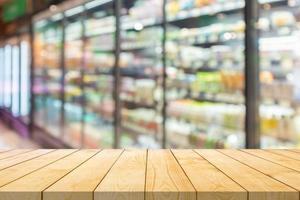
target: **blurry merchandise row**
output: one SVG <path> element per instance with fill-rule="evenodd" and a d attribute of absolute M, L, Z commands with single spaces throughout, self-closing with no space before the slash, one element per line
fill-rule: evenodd
<path fill-rule="evenodd" d="M 245 148 L 245 103 L 244 90 L 245 80 L 244 47 L 245 31 L 244 12 L 245 0 L 166 0 L 166 33 L 163 27 L 163 0 L 123 0 L 120 21 L 120 44 L 121 51 L 118 65 L 120 69 L 120 108 L 115 108 L 114 92 L 116 79 L 115 72 L 116 67 L 115 40 L 116 22 L 113 1 L 105 1 L 93 0 L 61 12 L 53 13 L 51 17 L 35 20 L 34 67 L 35 121 L 40 127 L 74 147 L 112 147 L 114 143 L 114 114 L 117 109 L 121 114 L 120 137 L 120 147 L 160 148 L 162 143 L 164 117 L 166 121 L 166 146 L 178 148 Z M 300 86 L 296 79 L 300 76 L 299 48 L 297 44 L 300 39 L 300 5 L 298 0 L 260 0 L 261 13 L 258 25 L 260 32 L 260 55 L 261 104 L 260 108 L 261 120 L 262 147 L 294 147 L 300 144 Z M 164 93 L 166 97 L 166 116 L 163 115 L 164 103 Z M 166 88 L 164 88 L 164 69 L 166 73 Z M 163 56 L 164 44 L 166 52 Z M 165 69 L 163 62 L 166 58 Z"/>
<path fill-rule="evenodd" d="M 30 89 L 30 55 L 29 51 L 30 49 L 30 45 L 29 38 L 27 34 L 20 33 L 19 38 L 9 38 L 5 43 L 0 41 L 0 110 L 3 111 L 3 108 L 10 108 L 9 111 L 14 117 L 19 119 L 21 123 L 27 126 L 30 122 Z"/>

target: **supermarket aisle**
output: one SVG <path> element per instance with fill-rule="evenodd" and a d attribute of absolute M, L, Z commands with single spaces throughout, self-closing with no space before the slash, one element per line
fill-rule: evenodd
<path fill-rule="evenodd" d="M 7 148 L 39 148 L 39 146 L 28 140 L 22 138 L 18 135 L 12 130 L 11 130 L 4 125 L 3 122 L 0 121 L 0 149 Z"/>

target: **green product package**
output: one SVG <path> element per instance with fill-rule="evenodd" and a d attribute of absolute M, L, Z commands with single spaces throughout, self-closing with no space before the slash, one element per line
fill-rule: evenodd
<path fill-rule="evenodd" d="M 200 72 L 198 73 L 197 74 L 197 83 L 200 92 L 211 93 L 217 93 L 221 92 L 221 76 L 219 72 Z"/>
<path fill-rule="evenodd" d="M 7 2 L 9 3 L 4 4 L 3 12 L 2 17 L 4 22 L 10 22 L 16 19 L 17 18 L 22 16 L 26 14 L 27 10 L 27 1 L 25 0 L 11 0 Z"/>

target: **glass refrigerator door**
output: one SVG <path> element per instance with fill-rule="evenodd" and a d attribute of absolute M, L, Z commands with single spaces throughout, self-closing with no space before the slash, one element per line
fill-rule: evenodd
<path fill-rule="evenodd" d="M 4 79 L 5 75 L 4 77 L 5 72 L 4 69 L 5 71 L 4 65 L 5 61 L 3 60 L 5 59 L 4 54 L 4 48 L 2 45 L 0 48 L 0 108 L 3 108 L 4 104 Z"/>
<path fill-rule="evenodd" d="M 5 67 L 4 74 L 4 104 L 5 108 L 11 108 L 11 84 L 12 66 L 12 46 L 10 45 L 6 45 L 5 48 L 4 57 L 5 55 L 4 69 Z"/>
<path fill-rule="evenodd" d="M 85 21 L 85 35 L 86 39 L 84 57 L 85 70 L 84 71 L 84 89 L 85 103 L 84 126 L 84 147 L 89 148 L 111 148 L 114 143 L 114 137 L 113 114 L 115 110 L 114 105 L 113 93 L 114 83 L 113 71 L 115 62 L 114 50 L 115 42 L 115 37 L 114 33 L 115 29 L 115 22 L 113 1 L 101 1 L 95 0 L 86 4 L 87 14 L 87 18 Z"/>
<path fill-rule="evenodd" d="M 35 104 L 35 121 L 39 126 L 43 128 L 48 132 L 56 137 L 60 137 L 62 132 L 61 125 L 61 114 L 62 108 L 61 95 L 62 91 L 61 84 L 62 77 L 61 62 L 62 31 L 61 22 L 57 20 L 62 18 L 58 14 L 47 20 L 40 21 L 36 24 L 35 43 L 35 71 L 34 82 Z"/>
<path fill-rule="evenodd" d="M 29 124 L 30 101 L 30 51 L 29 40 L 29 36 L 25 36 L 24 38 L 23 36 L 21 43 L 20 43 L 21 63 L 21 67 L 20 71 L 21 77 L 20 83 L 21 81 L 20 96 L 20 114 L 23 120 L 26 124 Z"/>
<path fill-rule="evenodd" d="M 180 148 L 241 148 L 245 147 L 245 135 L 244 130 L 245 126 L 244 83 L 244 37 L 245 25 L 243 12 L 245 5 L 244 0 L 216 0 L 212 1 L 196 0 L 167 0 L 166 10 L 167 16 L 167 41 L 166 45 L 167 57 L 167 99 L 168 104 L 167 109 L 168 116 L 167 121 L 167 135 L 168 147 Z"/>
<path fill-rule="evenodd" d="M 84 6 L 79 6 L 66 11 L 65 14 L 67 18 L 67 23 L 65 27 L 65 71 L 64 102 L 65 100 L 64 107 L 64 138 L 65 142 L 73 147 L 78 148 L 82 146 L 82 128 L 83 108 L 82 75 L 82 54 L 83 50 L 82 29 L 83 31 L 82 23 L 82 19 L 77 15 L 74 16 L 74 14 L 82 11 Z"/>
<path fill-rule="evenodd" d="M 300 0 L 291 0 L 261 1 L 261 7 L 259 24 L 260 32 L 260 61 L 261 99 L 260 113 L 261 117 L 261 144 L 262 148 L 269 148 L 290 147 L 294 148 L 300 146 L 300 86 L 299 82 L 300 78 L 300 6 Z"/>
<path fill-rule="evenodd" d="M 19 46 L 13 46 L 12 49 L 12 114 L 16 117 L 18 117 L 20 113 L 20 101 L 19 95 L 20 87 L 20 61 L 19 57 L 20 59 L 19 53 L 20 55 Z"/>
<path fill-rule="evenodd" d="M 162 42 L 163 30 L 162 26 L 163 10 L 163 0 L 136 0 L 128 1 L 124 0 L 121 15 L 121 53 L 120 57 L 121 79 L 121 92 L 120 96 L 121 100 L 121 147 L 157 148 L 162 147 L 162 96 L 163 92 L 162 85 L 162 73 L 163 69 L 162 62 Z"/>

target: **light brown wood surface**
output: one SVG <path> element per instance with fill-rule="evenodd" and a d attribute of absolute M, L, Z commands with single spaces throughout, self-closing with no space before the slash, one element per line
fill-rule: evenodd
<path fill-rule="evenodd" d="M 275 150 L 271 149 L 273 150 L 266 150 L 269 152 L 284 156 L 286 156 L 286 157 L 298 160 L 300 160 L 300 155 L 299 153 L 288 150 Z"/>
<path fill-rule="evenodd" d="M 98 152 L 98 150 L 82 150 L 68 156 L 64 159 L 60 160 L 45 167 L 40 170 L 36 171 L 21 178 L 0 188 L 0 192 L 1 200 L 17 199 L 40 200 L 42 199 L 41 191 L 46 189 L 58 180 L 80 165 L 82 163 Z"/>
<path fill-rule="evenodd" d="M 300 191 L 300 174 L 296 171 L 282 166 L 268 161 L 262 158 L 251 155 L 241 151 L 231 150 L 221 150 L 221 152 L 257 170 L 291 187 L 296 189 L 296 190 Z"/>
<path fill-rule="evenodd" d="M 17 150 L 0 151 L 0 196 L 0 200 L 197 200 L 299 200 L 300 182 L 299 159 L 300 151 L 294 150 L 108 150 Z"/>
<path fill-rule="evenodd" d="M 50 153 L 26 162 L 21 163 L 13 166 L 4 170 L 0 170 L 0 187 L 21 178 L 26 175 L 42 168 L 69 155 L 70 154 L 75 152 L 77 150 L 57 150 L 55 151 Z"/>
<path fill-rule="evenodd" d="M 283 166 L 286 167 L 296 170 L 299 172 L 300 172 L 300 160 L 296 160 L 282 155 L 280 155 L 263 150 L 244 150 L 244 151 L 256 156 L 263 158 L 267 160 Z"/>
<path fill-rule="evenodd" d="M 7 151 L 1 153 L 0 156 L 0 160 L 5 159 L 7 158 L 16 156 L 27 152 L 31 151 L 33 150 L 27 149 L 17 149 L 13 150 Z"/>
<path fill-rule="evenodd" d="M 9 167 L 22 162 L 38 157 L 48 153 L 55 150 L 42 149 L 41 150 L 37 150 L 24 153 L 25 154 L 20 154 L 16 156 L 15 156 L 0 160 L 0 170 L 2 170 Z"/>
<path fill-rule="evenodd" d="M 243 200 L 247 200 L 247 193 L 245 189 L 244 189 L 231 179 L 222 172 L 215 167 L 192 150 L 172 150 L 174 155 L 194 186 L 197 192 L 197 200 L 208 199 L 216 199 L 217 196 L 220 199 Z"/>
<path fill-rule="evenodd" d="M 125 150 L 121 156 L 107 175 L 95 190 L 95 200 L 129 200 L 140 199 L 140 200 L 144 199 L 145 180 L 146 168 L 147 150 Z"/>
<path fill-rule="evenodd" d="M 300 149 L 288 149 L 288 151 L 292 151 L 298 153 L 300 153 Z"/>
<path fill-rule="evenodd" d="M 255 200 L 259 199 L 268 200 L 295 200 L 299 199 L 299 193 L 294 189 L 256 170 L 247 166 L 247 165 L 241 163 L 217 151 L 205 150 L 197 150 L 197 152 L 206 159 L 232 179 L 239 184 L 248 191 L 249 195 L 249 200 Z"/>
<path fill-rule="evenodd" d="M 103 150 L 89 160 L 60 180 L 43 192 L 43 198 L 46 200 L 62 200 L 66 199 L 71 200 L 93 200 L 93 192 L 97 186 L 108 172 L 114 163 L 118 158 L 122 152 L 122 150 Z"/>
<path fill-rule="evenodd" d="M 196 192 L 188 177 L 185 174 L 181 167 L 177 162 L 170 150 L 149 150 L 148 153 L 147 167 L 146 180 L 146 200 L 174 200 L 172 199 L 181 200 L 196 200 Z"/>

